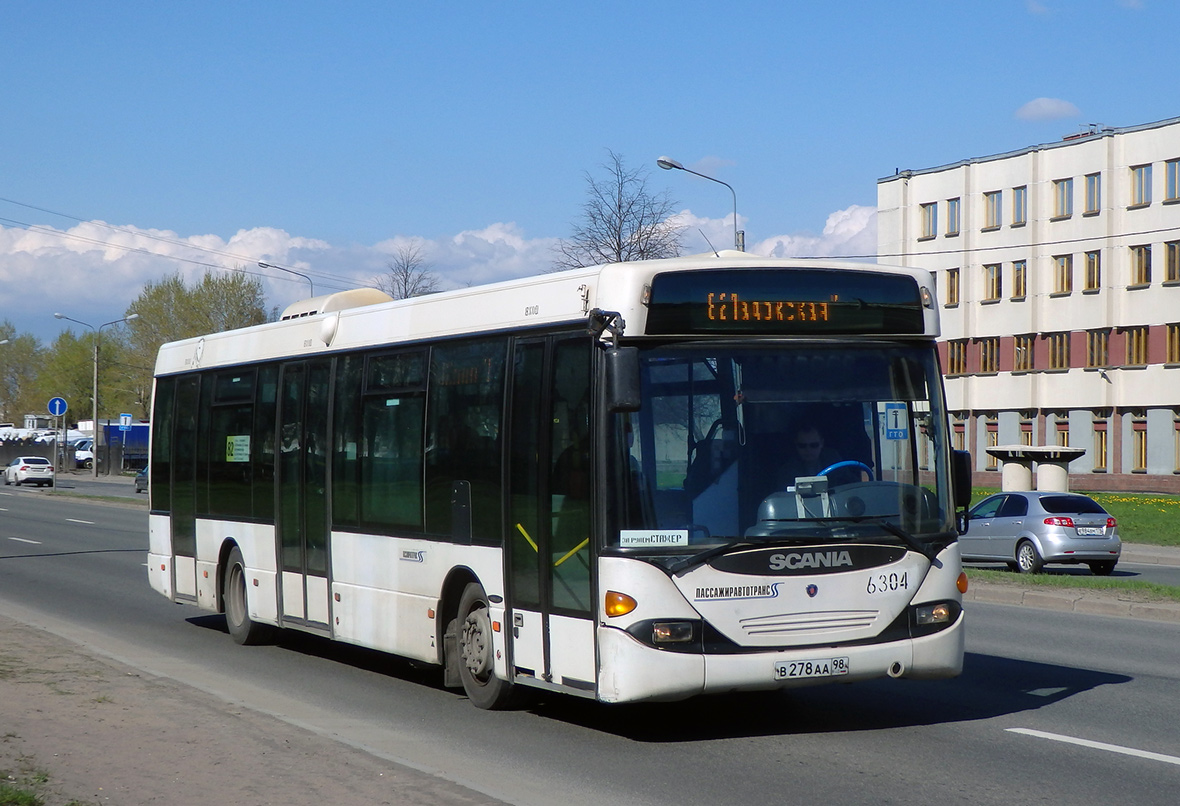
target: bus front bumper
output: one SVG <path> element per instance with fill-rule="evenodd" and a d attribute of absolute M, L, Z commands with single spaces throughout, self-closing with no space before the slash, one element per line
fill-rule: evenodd
<path fill-rule="evenodd" d="M 816 647 L 795 650 L 708 655 L 660 650 L 643 644 L 623 630 L 602 626 L 598 627 L 600 665 L 598 695 L 603 702 L 674 701 L 702 694 L 765 690 L 874 679 L 887 676 L 916 679 L 937 679 L 957 676 L 962 669 L 965 642 L 962 612 L 954 623 L 937 633 L 921 637 L 871 645 Z M 847 673 L 778 679 L 782 670 L 814 670 L 807 663 L 828 662 L 830 668 L 839 668 L 832 660 L 847 658 Z"/>

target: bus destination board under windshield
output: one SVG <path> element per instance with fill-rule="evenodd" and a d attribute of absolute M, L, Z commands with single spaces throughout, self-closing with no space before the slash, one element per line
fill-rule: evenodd
<path fill-rule="evenodd" d="M 869 271 L 836 271 L 825 269 L 789 268 L 785 269 L 731 269 L 657 274 L 652 280 L 647 329 L 649 335 L 712 333 L 779 335 L 832 334 L 919 334 L 923 332 L 923 311 L 918 285 L 911 276 Z"/>

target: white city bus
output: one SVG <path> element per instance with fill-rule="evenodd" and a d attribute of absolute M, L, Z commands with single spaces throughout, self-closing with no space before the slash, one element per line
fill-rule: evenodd
<path fill-rule="evenodd" d="M 704 256 L 608 265 L 397 301 L 369 289 L 339 293 L 293 305 L 279 322 L 167 344 L 157 356 L 151 455 L 150 584 L 168 598 L 225 614 L 229 631 L 240 644 L 260 642 L 276 628 L 292 628 L 442 666 L 445 680 L 483 708 L 504 707 L 526 689 L 543 689 L 619 703 L 883 677 L 940 678 L 960 673 L 964 648 L 957 510 L 968 493 L 966 458 L 950 449 L 935 337 L 939 331 L 931 276 L 925 271 L 846 262 L 771 259 L 724 251 Z M 798 435 L 821 442 L 830 467 L 790 471 Z"/>

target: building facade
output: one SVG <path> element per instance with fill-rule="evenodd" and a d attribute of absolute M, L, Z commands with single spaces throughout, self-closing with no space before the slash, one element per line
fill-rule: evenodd
<path fill-rule="evenodd" d="M 899 171 L 878 181 L 878 260 L 934 271 L 942 310 L 941 352 L 955 440 L 974 455 L 977 483 L 998 486 L 997 464 L 985 451 L 996 445 L 1061 445 L 1085 449 L 1085 454 L 1070 464 L 1070 487 L 1086 490 L 1135 490 L 1180 493 L 1180 118 L 1126 128 L 1094 128 L 1061 141 L 927 169 Z"/>

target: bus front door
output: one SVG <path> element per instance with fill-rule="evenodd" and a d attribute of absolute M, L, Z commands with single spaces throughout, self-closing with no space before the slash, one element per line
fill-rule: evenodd
<path fill-rule="evenodd" d="M 285 364 L 282 369 L 280 408 L 278 419 L 277 497 L 276 519 L 281 567 L 281 589 L 282 619 L 287 622 L 327 628 L 330 620 L 328 587 L 328 530 L 326 505 L 327 435 L 330 365 L 325 359 Z"/>
<path fill-rule="evenodd" d="M 514 350 L 511 414 L 507 559 L 509 588 L 510 660 L 515 681 L 533 681 L 592 694 L 595 688 L 594 626 L 592 617 L 591 552 L 591 349 L 591 341 L 581 334 L 576 337 L 549 338 L 517 342 Z"/>

